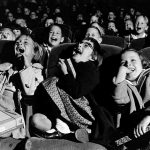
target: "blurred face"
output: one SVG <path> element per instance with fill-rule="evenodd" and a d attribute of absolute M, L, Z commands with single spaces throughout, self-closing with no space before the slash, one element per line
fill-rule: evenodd
<path fill-rule="evenodd" d="M 59 24 L 63 24 L 64 22 L 62 18 L 60 17 L 56 17 L 55 22 L 55 23 Z"/>
<path fill-rule="evenodd" d="M 9 12 L 7 16 L 7 18 L 11 23 L 14 19 L 13 14 Z"/>
<path fill-rule="evenodd" d="M 132 19 L 130 18 L 132 17 L 128 14 L 126 14 L 124 18 L 124 20 Z"/>
<path fill-rule="evenodd" d="M 34 56 L 34 49 L 35 45 L 34 47 L 34 42 L 29 36 L 23 35 L 15 42 L 15 53 L 18 58 L 24 56 L 25 56 L 29 59 L 28 60 L 32 61 L 32 60 Z"/>
<path fill-rule="evenodd" d="M 146 32 L 144 31 L 146 31 L 148 27 L 146 22 L 143 16 L 139 16 L 136 20 L 135 25 L 135 29 L 138 34 L 142 34 Z"/>
<path fill-rule="evenodd" d="M 91 37 L 95 39 L 100 43 L 102 42 L 102 38 L 97 29 L 95 28 L 90 27 L 89 29 L 88 27 L 85 37 Z"/>
<path fill-rule="evenodd" d="M 30 14 L 30 10 L 28 8 L 24 8 L 24 13 L 25 15 L 29 15 Z"/>
<path fill-rule="evenodd" d="M 45 23 L 45 27 L 47 27 L 53 24 L 54 24 L 54 20 L 52 19 L 47 19 Z"/>
<path fill-rule="evenodd" d="M 126 79 L 131 80 L 129 81 L 133 81 L 136 80 L 142 71 L 143 69 L 141 60 L 139 56 L 136 52 L 132 51 L 128 51 L 130 52 L 126 52 L 122 55 L 121 60 L 121 65 L 123 65 L 127 67 L 130 71 L 130 73 L 128 73 Z"/>
<path fill-rule="evenodd" d="M 35 12 L 31 12 L 30 17 L 32 19 L 36 19 L 37 17 Z"/>
<path fill-rule="evenodd" d="M 1 40 L 9 40 L 14 41 L 15 40 L 15 36 L 13 32 L 12 33 L 11 29 L 7 28 L 6 28 L 2 29 L 2 30 L 0 34 L 1 34 L 0 38 L 1 36 Z"/>
<path fill-rule="evenodd" d="M 116 30 L 116 27 L 114 22 L 110 22 L 109 24 L 108 22 L 108 30 Z"/>
<path fill-rule="evenodd" d="M 60 27 L 54 25 L 54 27 L 53 25 L 49 33 L 49 44 L 52 46 L 56 46 L 60 44 L 60 43 L 64 41 L 64 38 L 62 36 L 62 32 Z"/>
<path fill-rule="evenodd" d="M 115 16 L 114 12 L 109 12 L 108 15 L 108 20 L 113 21 L 115 20 Z"/>
<path fill-rule="evenodd" d="M 94 16 L 92 16 L 90 20 L 90 24 L 96 22 L 98 22 L 98 17 Z"/>
<path fill-rule="evenodd" d="M 130 20 L 126 20 L 125 23 L 125 30 L 133 30 L 134 28 L 133 22 Z"/>
<path fill-rule="evenodd" d="M 78 22 L 79 20 L 83 20 L 83 15 L 82 14 L 78 14 L 77 18 Z"/>
<path fill-rule="evenodd" d="M 23 19 L 16 19 L 16 24 L 20 25 L 22 27 L 27 27 L 26 21 Z"/>
<path fill-rule="evenodd" d="M 14 29 L 13 32 L 14 33 L 16 38 L 20 36 L 21 34 L 21 30 L 17 29 Z"/>
<path fill-rule="evenodd" d="M 73 59 L 76 60 L 74 61 L 78 63 L 81 62 L 86 62 L 90 60 L 92 60 L 92 55 L 94 46 L 92 42 L 87 40 L 84 40 L 80 43 L 79 43 L 73 53 Z"/>

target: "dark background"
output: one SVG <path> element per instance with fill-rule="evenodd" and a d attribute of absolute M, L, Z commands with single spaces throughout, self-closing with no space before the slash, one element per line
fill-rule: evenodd
<path fill-rule="evenodd" d="M 125 7 L 130 8 L 128 7 L 133 7 L 145 13 L 149 16 L 150 14 L 150 0 L 0 0 L 0 6 L 2 5 L 4 6 L 8 4 L 6 3 L 16 2 L 14 3 L 25 2 L 38 1 L 36 2 L 44 1 L 48 1 L 48 3 L 52 6 L 56 6 L 58 4 L 62 5 L 66 5 L 70 6 L 74 3 L 85 4 L 89 3 L 92 4 L 96 4 L 96 5 L 101 7 L 102 6 L 105 10 L 105 6 L 107 8 L 115 8 L 119 6 L 120 7 Z"/>

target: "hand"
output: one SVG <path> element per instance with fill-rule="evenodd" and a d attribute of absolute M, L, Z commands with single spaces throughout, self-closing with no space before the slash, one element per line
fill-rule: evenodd
<path fill-rule="evenodd" d="M 134 130 L 134 136 L 137 138 L 141 136 L 142 135 L 147 132 L 147 128 L 150 122 L 150 116 L 148 116 L 144 117 L 144 118 L 137 126 Z"/>
<path fill-rule="evenodd" d="M 59 62 L 58 63 L 64 75 L 68 74 L 68 73 L 67 67 L 64 61 L 64 59 L 59 59 Z"/>
<path fill-rule="evenodd" d="M 127 67 L 123 66 L 120 66 L 117 76 L 113 79 L 113 82 L 116 84 L 120 83 L 126 79 L 126 78 L 127 73 L 130 73 L 130 71 Z"/>

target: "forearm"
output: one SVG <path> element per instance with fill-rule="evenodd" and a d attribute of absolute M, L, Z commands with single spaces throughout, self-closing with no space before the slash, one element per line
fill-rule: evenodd
<path fill-rule="evenodd" d="M 115 87 L 114 91 L 113 98 L 116 104 L 121 105 L 119 106 L 124 105 L 130 102 L 130 101 L 127 91 L 127 83 L 126 82 L 128 81 L 123 81 L 123 82 L 116 84 Z"/>

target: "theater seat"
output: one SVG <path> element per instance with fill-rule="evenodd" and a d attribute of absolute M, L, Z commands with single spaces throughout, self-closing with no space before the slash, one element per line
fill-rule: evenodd
<path fill-rule="evenodd" d="M 15 42 L 14 41 L 4 40 L 0 40 L 0 63 L 3 62 L 7 62 L 14 63 L 15 59 L 14 44 Z"/>
<path fill-rule="evenodd" d="M 137 49 L 135 50 L 140 50 L 144 47 L 145 43 L 145 38 L 138 38 L 140 39 L 136 39 L 132 40 L 131 45 L 130 43 L 130 48 Z"/>
<path fill-rule="evenodd" d="M 118 46 L 106 44 L 101 44 L 101 47 L 104 51 L 104 59 L 109 57 L 113 55 L 119 54 L 119 53 L 124 49 Z"/>
<path fill-rule="evenodd" d="M 123 39 L 125 38 L 115 36 L 106 35 L 102 36 L 103 41 L 102 39 L 102 44 L 106 44 L 118 46 L 122 48 L 126 48 L 127 46 L 127 42 Z"/>
<path fill-rule="evenodd" d="M 150 60 L 150 47 L 146 47 L 138 51 L 141 52 L 142 52 L 142 54 Z"/>

